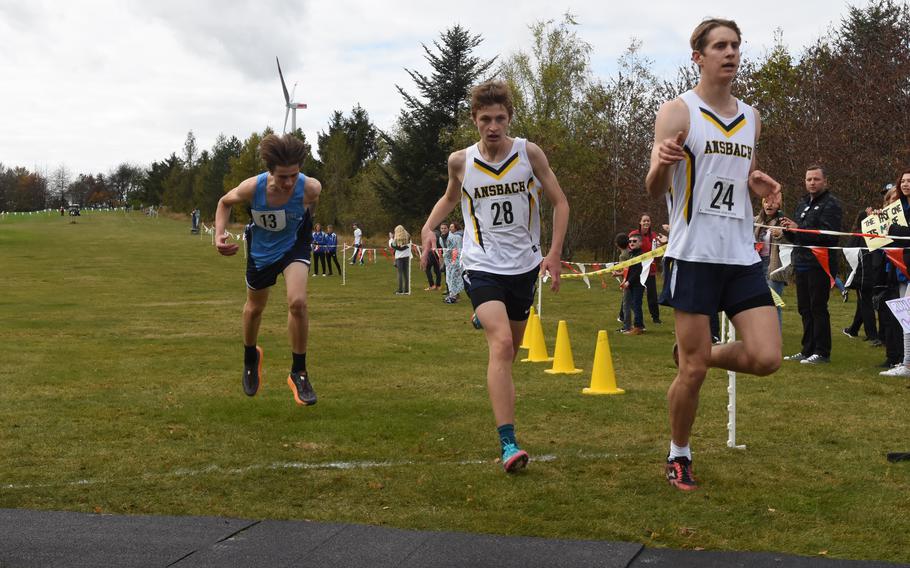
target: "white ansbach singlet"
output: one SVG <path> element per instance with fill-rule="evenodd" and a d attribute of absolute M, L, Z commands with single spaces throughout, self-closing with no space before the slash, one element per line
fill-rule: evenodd
<path fill-rule="evenodd" d="M 757 115 L 752 107 L 737 99 L 737 114 L 731 118 L 718 116 L 695 92 L 690 90 L 680 96 L 689 109 L 689 131 L 684 144 L 686 159 L 676 165 L 667 199 L 670 216 L 670 235 L 666 256 L 687 261 L 736 265 L 750 265 L 761 261 L 754 247 L 753 216 L 748 180 L 754 151 Z"/>
<path fill-rule="evenodd" d="M 540 241 L 540 186 L 534 175 L 527 153 L 525 139 L 515 138 L 506 158 L 499 163 L 490 163 L 483 158 L 477 144 L 466 149 L 465 166 L 462 188 L 462 210 L 465 228 L 463 241 L 462 262 L 465 269 L 508 275 L 523 274 L 539 266 L 542 260 Z"/>

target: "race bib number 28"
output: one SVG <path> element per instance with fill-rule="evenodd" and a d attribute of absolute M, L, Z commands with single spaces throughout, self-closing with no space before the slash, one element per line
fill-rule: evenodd
<path fill-rule="evenodd" d="M 708 174 L 706 182 L 708 191 L 704 192 L 698 211 L 702 213 L 740 219 L 744 219 L 745 201 L 748 197 L 747 179 L 735 179 L 714 174 Z"/>
<path fill-rule="evenodd" d="M 259 227 L 266 230 L 275 232 L 284 230 L 286 226 L 286 215 L 284 210 L 266 211 L 262 211 L 252 210 L 251 212 L 254 224 Z"/>

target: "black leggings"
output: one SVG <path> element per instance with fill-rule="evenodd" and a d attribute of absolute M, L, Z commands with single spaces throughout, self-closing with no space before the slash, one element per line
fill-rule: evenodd
<path fill-rule="evenodd" d="M 403 293 L 410 292 L 408 279 L 409 259 L 407 258 L 397 258 L 395 262 L 398 274 L 398 292 Z"/>
<path fill-rule="evenodd" d="M 314 253 L 313 258 L 313 263 L 314 275 L 319 275 L 319 269 L 320 263 L 322 268 L 322 274 L 326 274 L 326 262 L 325 253 L 320 252 L 318 253 Z"/>
<path fill-rule="evenodd" d="M 431 252 L 427 262 L 426 273 L 427 280 L 430 287 L 434 286 L 439 287 L 441 283 L 441 271 L 439 265 L 438 258 L 434 252 Z M 435 285 L 434 283 L 433 274 L 435 274 Z"/>
<path fill-rule="evenodd" d="M 333 275 L 332 268 L 333 261 L 338 273 L 341 274 L 342 271 L 337 258 L 337 252 L 333 251 L 326 253 L 327 260 L 328 274 Z"/>

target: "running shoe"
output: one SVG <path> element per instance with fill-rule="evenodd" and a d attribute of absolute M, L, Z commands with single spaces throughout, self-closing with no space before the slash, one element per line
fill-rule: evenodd
<path fill-rule="evenodd" d="M 298 405 L 303 405 L 307 406 L 316 404 L 317 400 L 317 396 L 310 382 L 306 373 L 300 373 L 292 372 L 288 377 L 287 382 L 293 394 L 295 401 Z"/>
<path fill-rule="evenodd" d="M 843 328 L 842 331 L 843 334 L 849 337 L 854 338 L 858 337 L 858 333 L 855 333 L 851 332 L 849 328 Z"/>
<path fill-rule="evenodd" d="M 526 467 L 529 461 L 529 455 L 525 451 L 520 449 L 516 444 L 510 443 L 504 446 L 502 450 L 502 464 L 506 473 L 514 473 Z"/>
<path fill-rule="evenodd" d="M 824 364 L 830 363 L 830 358 L 818 354 L 814 354 L 810 356 L 801 360 L 800 363 L 803 364 L 813 365 Z"/>
<path fill-rule="evenodd" d="M 800 352 L 795 354 L 783 357 L 783 360 L 788 361 L 798 361 L 800 362 L 808 358 L 808 357 L 804 355 Z"/>
<path fill-rule="evenodd" d="M 665 466 L 665 471 L 667 480 L 670 485 L 682 491 L 692 491 L 698 489 L 696 481 L 693 475 L 691 460 L 685 457 L 677 457 L 672 460 L 668 460 Z"/>
<path fill-rule="evenodd" d="M 900 364 L 895 366 L 888 370 L 879 373 L 880 375 L 885 376 L 910 377 L 910 367 L 903 364 Z"/>
<path fill-rule="evenodd" d="M 246 395 L 251 397 L 256 395 L 258 391 L 262 374 L 263 350 L 257 344 L 256 348 L 257 356 L 257 362 L 252 365 L 244 365 L 244 369 L 242 379 L 243 390 Z"/>

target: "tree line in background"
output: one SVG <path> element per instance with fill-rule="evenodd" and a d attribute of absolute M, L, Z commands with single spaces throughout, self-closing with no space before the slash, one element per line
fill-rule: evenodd
<path fill-rule="evenodd" d="M 407 70 L 416 87 L 416 95 L 397 85 L 405 104 L 391 132 L 379 131 L 359 104 L 346 114 L 336 110 L 316 141 L 319 159 L 309 150 L 303 171 L 320 179 L 324 189 L 316 215 L 318 221 L 344 228 L 357 221 L 370 233 L 383 233 L 400 223 L 415 234 L 446 186 L 448 154 L 477 140 L 469 109 L 469 87 L 487 78 L 502 77 L 513 86 L 516 110 L 510 134 L 531 139 L 543 148 L 573 208 L 564 257 L 584 249 L 601 258 L 612 256 L 612 236 L 635 226 L 639 213 L 649 212 L 658 223 L 667 218 L 663 200 L 649 200 L 643 189 L 652 143 L 654 120 L 659 106 L 697 83 L 697 69 L 683 65 L 671 79 L 657 77 L 638 40 L 633 40 L 619 59 L 616 72 L 606 79 L 594 76 L 590 64 L 591 47 L 580 34 L 581 28 L 568 13 L 562 20 L 532 23 L 530 49 L 499 60 L 475 56 L 484 39 L 457 25 L 443 32 L 432 46 L 422 45 L 431 73 Z M 879 200 L 879 189 L 910 163 L 910 8 L 904 2 L 878 0 L 863 8 L 850 7 L 846 16 L 796 58 L 790 55 L 779 30 L 772 47 L 758 58 L 744 59 L 733 92 L 759 109 L 763 121 L 758 166 L 784 184 L 784 210 L 789 212 L 802 195 L 805 165 L 824 163 L 834 192 L 844 202 L 846 217 Z M 218 198 L 241 181 L 264 170 L 256 148 L 269 129 L 243 139 L 219 135 L 211 149 L 199 150 L 191 130 L 181 151 L 145 168 L 124 163 L 109 173 L 75 175 L 64 166 L 46 174 L 0 165 L 0 210 L 37 210 L 69 203 L 84 205 L 165 206 L 180 213 L 200 208 L 203 219 L 212 219 Z M 248 211 L 237 208 L 233 220 L 245 223 Z M 311 144 L 299 129 L 296 136 Z"/>

